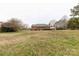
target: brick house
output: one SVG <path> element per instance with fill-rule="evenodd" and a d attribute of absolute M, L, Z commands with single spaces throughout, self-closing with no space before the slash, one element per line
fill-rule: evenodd
<path fill-rule="evenodd" d="M 50 26 L 47 24 L 33 24 L 31 27 L 32 30 L 50 30 Z"/>

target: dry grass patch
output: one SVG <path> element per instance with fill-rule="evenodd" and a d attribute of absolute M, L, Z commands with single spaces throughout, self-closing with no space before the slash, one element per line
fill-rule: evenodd
<path fill-rule="evenodd" d="M 38 56 L 48 56 L 53 55 L 51 56 L 62 55 L 60 56 L 65 55 L 79 55 L 79 31 L 77 30 L 59 30 L 57 31 L 27 31 L 23 32 L 11 33 L 0 33 L 0 55 L 10 55 L 8 56 L 13 55 L 17 55 L 21 56 L 19 55 L 23 56 L 21 55 L 25 56 L 29 56 L 27 55 L 31 56 L 33 55 L 33 56 L 37 55 Z"/>

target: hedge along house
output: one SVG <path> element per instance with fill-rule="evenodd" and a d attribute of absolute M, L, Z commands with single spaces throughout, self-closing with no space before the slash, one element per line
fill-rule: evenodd
<path fill-rule="evenodd" d="M 50 30 L 50 26 L 47 24 L 34 24 L 31 26 L 31 30 Z"/>

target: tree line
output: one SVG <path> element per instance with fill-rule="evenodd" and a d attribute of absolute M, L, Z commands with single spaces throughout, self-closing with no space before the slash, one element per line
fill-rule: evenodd
<path fill-rule="evenodd" d="M 71 9 L 71 16 L 72 16 L 68 22 L 68 28 L 73 29 L 79 29 L 79 3 L 78 5 L 73 7 L 73 9 Z"/>
<path fill-rule="evenodd" d="M 70 10 L 71 12 L 71 16 L 70 14 L 71 18 L 67 20 L 65 17 L 64 17 L 58 21 L 56 23 L 55 21 L 54 27 L 56 27 L 56 29 L 68 29 L 75 30 L 79 29 L 79 3 L 78 5 L 73 7 L 74 8 Z"/>

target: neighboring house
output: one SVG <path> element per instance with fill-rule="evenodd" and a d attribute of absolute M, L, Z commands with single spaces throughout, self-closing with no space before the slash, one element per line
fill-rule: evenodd
<path fill-rule="evenodd" d="M 50 30 L 50 26 L 46 24 L 33 24 L 31 27 L 32 30 Z"/>

